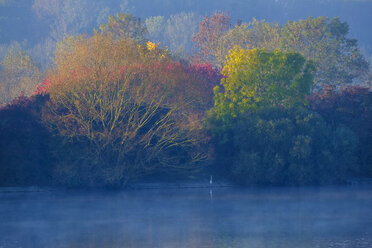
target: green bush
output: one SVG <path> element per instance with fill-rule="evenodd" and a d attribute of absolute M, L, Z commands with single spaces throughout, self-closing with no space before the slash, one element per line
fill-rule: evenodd
<path fill-rule="evenodd" d="M 216 170 L 238 184 L 245 185 L 316 185 L 332 183 L 342 183 L 355 172 L 355 161 L 354 152 L 356 145 L 356 139 L 354 133 L 348 128 L 340 126 L 334 131 L 330 129 L 320 115 L 302 108 L 284 108 L 275 107 L 263 109 L 255 112 L 250 111 L 236 118 L 228 124 L 224 124 L 212 115 L 208 120 L 208 127 L 212 134 L 216 157 Z"/>

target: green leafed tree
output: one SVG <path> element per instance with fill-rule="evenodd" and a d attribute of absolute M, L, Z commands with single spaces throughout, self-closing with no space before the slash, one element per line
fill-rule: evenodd
<path fill-rule="evenodd" d="M 340 126 L 333 130 L 326 123 L 321 116 L 304 108 L 307 103 L 306 95 L 310 93 L 315 69 L 312 63 L 307 61 L 301 54 L 294 52 L 284 52 L 280 50 L 269 51 L 265 49 L 243 49 L 237 46 L 231 52 L 222 71 L 225 77 L 221 82 L 221 87 L 215 87 L 215 104 L 206 121 L 206 127 L 211 133 L 215 154 L 215 172 L 221 176 L 243 185 L 303 185 L 337 183 L 342 183 L 357 173 L 354 153 L 356 146 L 355 134 L 348 127 Z"/>
<path fill-rule="evenodd" d="M 317 185 L 335 183 L 345 183 L 348 178 L 355 176 L 358 170 L 355 159 L 356 139 L 355 135 L 348 127 L 340 126 L 333 130 L 326 123 L 319 114 L 300 108 L 294 107 L 290 108 L 268 107 L 254 112 L 250 111 L 231 121 L 229 126 L 224 126 L 221 121 L 214 119 L 208 123 L 211 131 L 216 154 L 215 171 L 235 182 L 244 185 Z"/>
<path fill-rule="evenodd" d="M 314 18 L 310 18 L 296 22 L 290 22 L 283 26 L 281 34 L 282 38 L 281 48 L 287 51 L 296 51 L 302 54 L 308 59 L 312 60 L 317 69 L 315 77 L 315 86 L 320 87 L 325 84 L 344 85 L 352 83 L 354 79 L 360 79 L 367 75 L 368 71 L 368 63 L 359 50 L 356 40 L 348 38 L 349 27 L 346 22 L 342 22 L 337 18 L 330 19 L 323 17 Z"/>
<path fill-rule="evenodd" d="M 235 47 L 231 52 L 222 71 L 226 78 L 221 80 L 221 86 L 216 86 L 214 90 L 215 94 L 215 101 L 214 112 L 218 118 L 233 118 L 247 111 L 260 109 L 266 107 L 271 107 L 284 106 L 289 107 L 298 104 L 303 104 L 306 102 L 305 97 L 309 92 L 313 82 L 314 67 L 301 54 L 293 52 L 284 52 L 280 50 L 269 51 L 265 49 L 243 49 L 239 47 Z"/>

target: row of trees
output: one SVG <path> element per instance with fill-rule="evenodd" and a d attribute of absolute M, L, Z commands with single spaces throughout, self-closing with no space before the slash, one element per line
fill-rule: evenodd
<path fill-rule="evenodd" d="M 95 27 L 106 21 L 108 16 L 121 12 L 130 12 L 144 19 L 154 16 L 164 16 L 166 23 L 171 15 L 176 15 L 182 11 L 198 16 L 213 12 L 218 9 L 223 9 L 236 18 L 244 19 L 246 21 L 255 17 L 280 23 L 284 23 L 288 20 L 297 19 L 302 16 L 316 16 L 320 15 L 339 16 L 343 19 L 348 21 L 353 28 L 355 34 L 368 49 L 368 54 L 372 54 L 370 44 L 371 36 L 365 30 L 371 21 L 368 11 L 371 7 L 371 3 L 367 1 L 352 0 L 340 2 L 333 0 L 329 1 L 297 2 L 293 0 L 284 0 L 280 1 L 270 0 L 251 0 L 242 2 L 236 1 L 231 2 L 206 0 L 201 2 L 194 0 L 175 2 L 168 0 L 158 0 L 154 1 L 144 0 L 140 2 L 131 0 L 97 0 L 93 2 L 88 0 L 67 0 L 63 1 L 55 0 L 2 0 L 1 7 L 5 10 L 0 14 L 3 21 L 0 25 L 1 35 L 0 43 L 7 43 L 12 40 L 22 41 L 28 39 L 32 44 L 43 43 L 47 36 L 58 41 L 66 35 L 75 35 L 90 31 Z M 12 27 L 23 32 L 13 32 Z"/>
<path fill-rule="evenodd" d="M 304 20 L 290 22 L 282 26 L 276 23 L 270 23 L 254 20 L 249 23 L 238 22 L 235 26 L 231 24 L 230 16 L 223 13 L 216 13 L 201 20 L 197 33 L 197 23 L 200 18 L 191 13 L 181 13 L 176 15 L 170 16 L 168 20 L 163 16 L 157 16 L 148 18 L 144 21 L 129 14 L 118 14 L 114 16 L 109 16 L 107 23 L 99 26 L 98 30 L 110 33 L 117 38 L 131 37 L 138 42 L 145 43 L 149 40 L 167 46 L 174 58 L 201 63 L 209 63 L 218 67 L 223 67 L 225 59 L 231 49 L 237 45 L 243 48 L 265 48 L 271 51 L 279 48 L 284 52 L 296 51 L 313 62 L 316 69 L 314 90 L 320 90 L 324 84 L 331 84 L 344 87 L 351 83 L 371 85 L 371 74 L 367 60 L 363 57 L 355 39 L 347 38 L 349 28 L 347 24 L 342 22 L 338 18 L 330 19 L 325 17 L 311 18 Z M 56 46 L 51 40 L 46 40 L 44 44 L 38 45 L 28 52 L 22 51 L 24 45 L 15 43 L 8 47 L 0 50 L 0 57 L 4 57 L 0 70 L 3 74 L 2 78 L 8 78 L 0 83 L 4 93 L 12 97 L 2 97 L 1 102 L 9 102 L 14 95 L 25 94 L 29 96 L 36 83 L 40 82 L 40 74 L 48 65 Z M 34 7 L 40 18 L 51 18 L 63 10 L 60 2 L 55 6 L 44 3 L 40 0 Z M 19 73 L 10 72 L 5 66 L 10 63 L 4 60 L 12 56 L 13 61 L 20 60 L 27 57 L 29 61 L 26 68 L 22 64 L 12 66 L 19 71 L 27 71 L 38 76 L 28 77 L 32 80 L 20 80 Z M 76 35 L 84 29 L 77 32 L 58 32 L 61 37 L 55 38 L 55 42 L 70 34 Z M 32 58 L 37 53 L 42 53 L 44 57 L 37 63 Z M 194 55 L 190 55 L 192 48 L 191 36 L 194 43 Z M 62 20 L 71 20 L 71 18 L 61 16 Z"/>
<path fill-rule="evenodd" d="M 193 65 L 183 64 L 172 59 L 168 50 L 152 42 L 138 39 L 140 31 L 126 30 L 124 16 L 118 16 L 90 37 L 83 36 L 69 37 L 58 44 L 55 56 L 55 67 L 49 71 L 47 79 L 36 88 L 35 95 L 29 99 L 25 97 L 5 107 L 3 111 L 5 117 L 14 110 L 18 118 L 28 118 L 42 126 L 49 135 L 47 142 L 41 141 L 47 148 L 48 158 L 33 160 L 29 163 L 37 163 L 30 168 L 48 167 L 48 179 L 57 184 L 73 186 L 100 186 L 121 187 L 136 179 L 156 172 L 160 174 L 176 172 L 189 173 L 200 169 L 201 161 L 205 161 L 207 154 L 201 145 L 207 138 L 203 138 L 201 122 L 204 112 L 212 106 L 212 89 L 221 79 L 220 71 L 208 65 Z M 4 170 L 4 175 L 10 176 L 1 183 L 10 184 L 34 183 L 29 177 L 19 178 L 11 173 L 14 162 L 1 166 Z M 23 138 L 5 136 L 3 140 L 14 139 L 16 143 L 23 143 Z M 5 132 L 10 127 L 8 122 L 3 122 L 1 133 Z M 29 105 L 39 110 L 28 114 L 29 109 Z M 125 26 L 117 28 L 117 21 Z M 14 152 L 3 156 L 12 157 Z"/>
<path fill-rule="evenodd" d="M 45 184 L 92 187 L 123 187 L 135 180 L 152 175 L 190 175 L 194 172 L 214 174 L 244 185 L 294 185 L 342 183 L 351 177 L 363 175 L 372 176 L 369 151 L 371 130 L 367 124 L 371 116 L 371 93 L 369 88 L 356 88 L 338 89 L 340 81 L 330 81 L 332 85 L 326 87 L 319 79 L 319 63 L 296 51 L 296 47 L 284 49 L 281 41 L 266 48 L 262 45 L 245 46 L 248 38 L 253 45 L 256 38 L 271 34 L 266 30 L 274 25 L 256 21 L 253 28 L 240 24 L 232 28 L 227 15 L 218 13 L 203 20 L 198 34 L 193 38 L 200 52 L 189 61 L 178 61 L 167 48 L 147 40 L 145 23 L 128 14 L 113 16 L 91 36 L 70 36 L 58 43 L 55 54 L 54 67 L 50 69 L 44 82 L 37 87 L 32 97 L 22 96 L 0 110 L 0 171 L 3 176 L 0 182 L 4 185 Z M 241 29 L 243 36 L 232 39 L 230 44 L 238 43 L 227 54 L 222 70 L 215 66 L 219 62 L 213 51 L 218 51 L 220 42 L 236 29 Z M 306 22 L 317 27 L 310 30 L 320 32 L 324 36 L 330 35 L 329 31 L 318 26 L 347 26 L 336 19 L 330 21 L 324 18 L 310 19 L 276 28 L 281 32 Z M 336 37 L 320 40 L 307 37 L 300 51 L 320 46 L 328 48 L 334 46 Z M 356 47 L 344 54 L 362 56 Z M 323 86 L 322 90 L 312 92 L 314 85 Z M 342 68 L 341 61 L 331 61 Z M 26 61 L 30 61 L 25 55 L 18 55 Z M 263 38 L 268 45 L 273 41 Z M 28 131 L 18 131 L 26 126 Z M 22 157 L 28 160 L 23 164 Z"/>
<path fill-rule="evenodd" d="M 3 54 L 2 50 L 7 50 L 7 47 L 18 43 L 43 69 L 53 66 L 53 53 L 56 47 L 56 43 L 60 42 L 64 37 L 74 35 L 87 34 L 92 35 L 94 28 L 98 29 L 107 22 L 108 17 L 129 11 L 133 8 L 128 4 L 128 1 L 106 1 L 100 0 L 92 2 L 88 0 L 68 0 L 64 1 L 54 0 L 36 0 L 30 1 L 21 0 L 19 1 L 8 1 L 3 4 L 4 13 L 0 13 L 1 20 L 0 25 L 0 56 L 2 59 Z M 167 45 L 174 53 L 181 57 L 185 57 L 191 52 L 192 46 L 191 37 L 196 31 L 200 17 L 199 15 L 193 12 L 176 12 L 169 15 L 153 16 L 144 17 L 141 23 L 146 29 L 144 34 L 147 39 Z M 17 13 L 22 17 L 13 18 Z M 19 32 L 12 32 L 16 27 Z M 138 19 L 131 16 L 132 19 Z"/>
<path fill-rule="evenodd" d="M 370 81 L 370 73 L 368 63 L 359 50 L 356 40 L 347 37 L 349 30 L 347 23 L 341 22 L 338 18 L 328 19 L 327 17 L 309 18 L 305 20 L 293 21 L 281 26 L 276 23 L 270 23 L 254 20 L 248 24 L 239 22 L 236 26 L 231 26 L 229 14 L 217 13 L 209 17 L 207 15 L 200 24 L 199 32 L 192 38 L 198 50 L 198 59 L 211 63 L 217 66 L 224 66 L 226 57 L 231 49 L 235 46 L 254 48 L 263 48 L 273 51 L 276 49 L 280 49 L 285 52 L 295 51 L 304 56 L 307 60 L 311 60 L 314 64 L 316 68 L 314 88 L 320 90 L 324 84 L 346 85 L 356 81 L 360 83 Z"/>
<path fill-rule="evenodd" d="M 144 21 L 129 14 L 119 14 L 115 16 L 109 16 L 107 23 L 100 26 L 98 31 L 112 34 L 116 38 L 126 38 L 131 37 L 136 41 L 143 44 L 150 40 L 166 45 L 174 58 L 200 63 L 209 63 L 217 67 L 223 67 L 230 50 L 235 46 L 254 48 L 264 48 L 271 52 L 278 48 L 285 52 L 296 51 L 313 62 L 316 69 L 312 90 L 321 90 L 324 84 L 330 84 L 344 87 L 352 83 L 363 84 L 367 86 L 371 85 L 371 74 L 367 60 L 363 57 L 356 40 L 347 37 L 349 29 L 348 25 L 337 18 L 329 19 L 325 17 L 311 18 L 304 20 L 290 22 L 282 26 L 276 23 L 270 23 L 254 20 L 249 23 L 238 22 L 234 27 L 231 23 L 230 16 L 223 13 L 216 13 L 210 16 L 206 16 L 200 23 L 198 33 L 196 28 L 198 17 L 192 14 L 183 13 L 172 16 L 167 20 L 162 16 L 151 17 Z M 40 82 L 41 73 L 46 66 L 34 62 L 30 55 L 22 50 L 22 45 L 15 43 L 3 52 L 3 61 L 0 69 L 3 79 L 0 85 L 3 89 L 3 94 L 11 97 L 2 96 L 0 102 L 8 102 L 16 95 L 24 93 L 29 96 L 36 83 Z M 49 54 L 44 58 L 51 58 L 51 50 L 56 48 L 51 42 L 47 42 L 35 50 L 49 49 L 43 54 Z M 53 11 L 48 6 L 39 4 L 36 10 L 41 11 L 42 6 L 48 9 L 41 13 L 45 14 Z M 190 36 L 194 44 L 194 55 L 189 56 L 192 47 Z M 19 76 L 20 72 L 34 76 L 21 77 Z M 20 61 L 29 60 L 26 64 Z M 8 69 L 13 62 L 12 70 Z"/>
<path fill-rule="evenodd" d="M 298 185 L 336 183 L 344 182 L 349 178 L 356 175 L 360 172 L 355 159 L 355 149 L 357 145 L 357 139 L 355 133 L 342 123 L 338 122 L 332 127 L 316 112 L 306 107 L 311 86 L 314 82 L 313 78 L 315 73 L 314 66 L 298 53 L 275 50 L 271 52 L 264 49 L 243 49 L 236 46 L 230 53 L 222 72 L 227 78 L 222 80 L 221 86 L 215 86 L 214 107 L 210 111 L 207 120 L 207 128 L 211 133 L 216 151 L 216 165 L 222 175 L 226 175 L 234 181 L 246 185 Z"/>

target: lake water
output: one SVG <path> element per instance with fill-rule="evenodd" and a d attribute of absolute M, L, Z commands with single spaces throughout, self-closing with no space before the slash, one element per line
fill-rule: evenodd
<path fill-rule="evenodd" d="M 59 191 L 45 192 L 0 192 L 0 248 L 11 248 L 22 247 L 41 248 L 45 247 L 60 248 L 146 247 L 201 247 L 210 248 L 215 247 L 282 248 L 347 247 L 372 247 L 372 186 L 346 186 L 344 187 L 239 189 L 229 188 L 201 189 L 141 190 L 106 192 Z"/>

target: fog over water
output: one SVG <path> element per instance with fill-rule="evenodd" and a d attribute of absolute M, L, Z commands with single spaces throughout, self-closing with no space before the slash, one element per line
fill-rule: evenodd
<path fill-rule="evenodd" d="M 295 188 L 238 189 L 229 188 L 205 189 L 142 190 L 107 192 L 65 192 L 59 191 L 26 193 L 16 192 L 8 193 L 4 192 L 0 193 L 0 247 L 5 248 L 28 247 L 182 247 L 311 247 L 372 247 L 372 187 L 352 187 L 306 188 L 299 189 Z"/>

